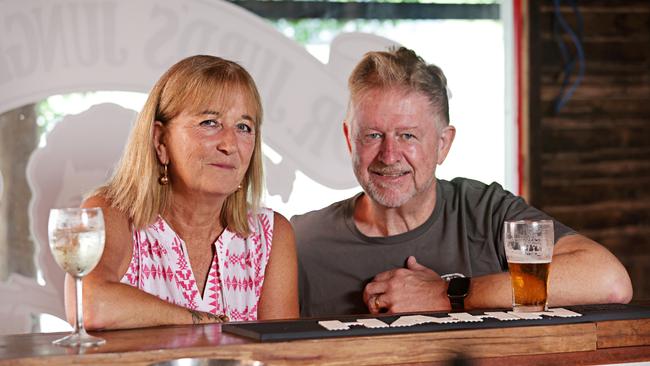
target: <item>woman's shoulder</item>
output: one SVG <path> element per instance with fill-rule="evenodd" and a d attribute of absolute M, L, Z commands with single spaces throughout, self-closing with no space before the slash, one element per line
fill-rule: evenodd
<path fill-rule="evenodd" d="M 104 195 L 100 193 L 89 196 L 83 201 L 81 205 L 82 208 L 98 207 L 102 209 L 104 216 L 110 216 L 114 219 L 125 219 L 128 223 L 128 215 L 117 208 L 112 204 L 111 200 Z"/>
<path fill-rule="evenodd" d="M 261 222 L 263 223 L 267 221 L 272 224 L 279 213 L 278 213 L 271 209 L 267 207 L 260 207 L 255 210 L 251 209 L 248 210 L 248 214 L 249 222 L 252 226 L 256 226 L 256 223 Z"/>
<path fill-rule="evenodd" d="M 249 210 L 249 217 L 253 219 L 251 230 L 257 231 L 272 232 L 284 232 L 288 230 L 293 231 L 289 220 L 280 213 L 268 207 L 259 207 L 255 213 Z"/>
<path fill-rule="evenodd" d="M 277 223 L 275 222 L 284 223 L 290 225 L 289 220 L 285 216 L 278 212 L 270 208 L 266 207 L 259 207 L 255 213 L 251 210 L 249 210 L 249 217 L 254 217 L 256 216 L 258 220 L 263 219 L 270 220 L 271 223 Z"/>
<path fill-rule="evenodd" d="M 109 199 L 105 196 L 102 194 L 98 193 L 92 195 L 88 197 L 82 202 L 81 207 L 99 207 L 103 209 L 107 208 L 105 209 L 111 208 L 111 204 Z"/>
<path fill-rule="evenodd" d="M 119 281 L 126 272 L 132 259 L 133 247 L 133 235 L 129 218 L 126 214 L 112 205 L 110 200 L 105 196 L 100 193 L 91 196 L 84 200 L 81 207 L 98 207 L 102 209 L 104 219 L 105 233 L 105 248 L 99 266 L 102 270 L 98 272 L 107 274 L 112 280 Z"/>
<path fill-rule="evenodd" d="M 89 197 L 82 202 L 81 207 L 85 208 L 96 207 L 101 208 L 104 218 L 106 232 L 112 234 L 112 236 L 127 237 L 131 237 L 130 221 L 128 215 L 112 205 L 111 201 L 105 196 L 101 194 L 96 194 Z"/>

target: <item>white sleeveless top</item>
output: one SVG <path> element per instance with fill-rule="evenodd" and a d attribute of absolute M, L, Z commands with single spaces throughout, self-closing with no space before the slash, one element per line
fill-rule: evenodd
<path fill-rule="evenodd" d="M 214 244 L 215 252 L 206 282 L 203 297 L 199 291 L 190 264 L 185 244 L 160 215 L 155 223 L 141 230 L 133 230 L 133 255 L 127 271 L 122 278 L 121 282 L 138 288 L 168 302 L 191 309 L 219 315 L 226 314 L 231 321 L 245 321 L 256 320 L 259 299 L 264 279 L 265 269 L 270 255 L 273 235 L 273 211 L 262 207 L 254 217 L 250 212 L 248 218 L 251 234 L 244 238 L 226 228 Z"/>

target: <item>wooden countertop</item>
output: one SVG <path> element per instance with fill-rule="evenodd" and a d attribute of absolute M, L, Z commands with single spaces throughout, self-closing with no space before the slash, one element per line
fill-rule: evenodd
<path fill-rule="evenodd" d="M 312 364 L 335 365 L 441 364 L 461 353 L 471 359 L 471 364 L 498 365 L 517 363 L 536 364 L 586 364 L 624 362 L 650 360 L 650 319 L 640 319 L 559 325 L 467 330 L 360 337 L 350 337 L 280 342 L 259 342 L 222 332 L 220 325 L 162 327 L 100 332 L 94 333 L 108 340 L 105 346 L 90 349 L 66 348 L 51 345 L 51 341 L 65 334 L 59 333 L 0 336 L 0 365 L 58 365 L 81 364 L 106 365 L 110 364 L 143 365 L 176 358 L 191 357 L 253 359 L 264 361 L 267 365 L 297 365 Z"/>

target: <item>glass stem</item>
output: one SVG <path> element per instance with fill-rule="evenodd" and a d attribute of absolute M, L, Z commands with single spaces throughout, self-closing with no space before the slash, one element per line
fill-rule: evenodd
<path fill-rule="evenodd" d="M 82 277 L 75 277 L 76 301 L 76 316 L 75 329 L 75 333 L 85 333 L 85 330 L 83 320 L 83 312 L 82 289 Z"/>

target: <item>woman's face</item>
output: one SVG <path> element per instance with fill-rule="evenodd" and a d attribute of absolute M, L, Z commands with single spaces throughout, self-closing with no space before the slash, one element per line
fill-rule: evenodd
<path fill-rule="evenodd" d="M 236 191 L 248 168 L 255 146 L 255 112 L 253 105 L 244 93 L 233 93 L 225 98 L 223 103 L 214 102 L 198 112 L 190 112 L 186 109 L 164 126 L 156 121 L 154 139 L 160 162 L 169 164 L 169 176 L 174 194 L 194 194 L 226 196 Z"/>

